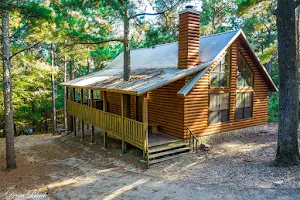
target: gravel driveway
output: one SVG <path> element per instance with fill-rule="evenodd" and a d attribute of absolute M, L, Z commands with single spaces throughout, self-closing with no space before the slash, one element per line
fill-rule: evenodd
<path fill-rule="evenodd" d="M 273 124 L 268 127 L 267 131 L 259 131 L 247 135 L 231 137 L 211 144 L 211 151 L 203 151 L 155 165 L 147 170 L 140 161 L 141 156 L 139 151 L 132 149 L 125 155 L 120 155 L 119 143 L 112 143 L 107 151 L 103 149 L 100 135 L 97 139 L 97 144 L 91 145 L 88 141 L 81 141 L 77 138 L 47 135 L 23 136 L 16 138 L 16 145 L 18 169 L 10 172 L 5 171 L 4 164 L 4 139 L 0 138 L 0 181 L 0 199 L 139 199 L 265 199 L 269 198 L 276 199 L 300 199 L 300 167 L 280 168 L 273 166 L 272 161 L 274 160 L 276 144 L 276 132 L 277 126 Z"/>

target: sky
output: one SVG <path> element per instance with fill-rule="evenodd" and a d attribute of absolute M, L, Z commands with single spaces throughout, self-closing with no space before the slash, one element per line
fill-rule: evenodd
<path fill-rule="evenodd" d="M 186 5 L 184 6 L 190 5 L 194 6 L 194 9 L 200 11 L 201 11 L 201 7 L 202 1 L 200 0 L 191 0 L 190 2 L 186 3 Z M 149 13 L 155 13 L 155 12 L 152 8 L 152 7 L 149 2 L 149 1 L 146 0 L 145 3 L 146 3 L 145 7 L 146 5 L 146 12 Z M 145 16 L 147 17 L 145 18 L 150 20 L 156 17 L 154 16 Z"/>

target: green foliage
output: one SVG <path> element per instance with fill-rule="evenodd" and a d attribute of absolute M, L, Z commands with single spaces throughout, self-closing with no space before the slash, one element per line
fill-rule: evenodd
<path fill-rule="evenodd" d="M 55 0 L 51 1 L 41 0 L 14 1 L 8 0 L 0 2 L 0 9 L 10 10 L 11 18 L 11 49 L 13 54 L 33 44 L 38 43 L 35 48 L 23 52 L 12 58 L 14 118 L 17 125 L 38 126 L 51 119 L 51 73 L 55 74 L 56 86 L 63 81 L 64 74 L 63 67 L 67 61 L 67 79 L 69 79 L 70 64 L 73 59 L 76 77 L 88 74 L 87 64 L 89 59 L 91 66 L 91 72 L 101 70 L 107 63 L 124 50 L 121 42 L 102 42 L 117 39 L 122 39 L 123 35 L 122 25 L 124 16 L 131 17 L 130 22 L 130 44 L 132 49 L 144 47 L 152 47 L 156 45 L 177 41 L 178 27 L 178 12 L 190 1 L 168 0 L 155 0 L 149 1 L 143 0 L 135 1 L 123 0 Z M 271 66 L 271 75 L 276 85 L 278 84 L 277 43 L 276 21 L 274 14 L 276 7 L 276 0 L 228 0 L 202 0 L 201 33 L 203 35 L 242 28 L 262 61 L 267 66 Z M 274 93 L 270 95 L 269 112 L 269 121 L 278 121 L 278 95 Z M 57 86 L 56 97 L 58 116 L 62 116 L 64 93 L 62 87 Z M 155 12 L 160 13 L 164 10 L 163 14 L 156 15 L 149 18 L 144 16 L 132 17 L 144 12 L 146 3 L 150 4 Z M 51 44 L 53 44 L 55 55 L 55 72 L 50 68 L 51 64 L 49 53 Z M 0 82 L 0 118 L 3 118 L 3 84 Z M 128 11 L 128 16 L 124 14 L 124 5 Z M 2 78 L 2 61 L 0 67 L 0 78 Z"/>
<path fill-rule="evenodd" d="M 201 22 L 201 34 L 205 35 L 208 34 L 222 32 L 234 29 L 236 24 L 235 23 L 236 19 L 235 15 L 236 9 L 236 4 L 234 0 L 203 0 L 202 3 L 202 11 L 200 20 Z"/>

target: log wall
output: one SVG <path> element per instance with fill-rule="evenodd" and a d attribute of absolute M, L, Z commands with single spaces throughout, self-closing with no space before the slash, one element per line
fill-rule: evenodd
<path fill-rule="evenodd" d="M 185 84 L 184 78 L 183 79 L 167 85 L 152 91 L 148 95 L 148 106 L 149 122 L 157 122 L 159 125 L 158 130 L 164 133 L 178 137 L 182 137 L 184 132 L 184 106 L 183 108 L 184 99 L 176 94 Z"/>
<path fill-rule="evenodd" d="M 220 91 L 230 92 L 230 121 L 221 123 L 210 124 L 208 123 L 209 109 L 209 94 L 219 91 L 216 89 L 210 89 L 210 85 L 209 81 L 210 73 L 214 66 L 203 76 L 195 86 L 192 92 L 187 95 L 184 100 L 184 124 L 188 125 L 196 136 L 202 136 L 221 132 L 228 131 L 260 125 L 267 123 L 268 115 L 268 96 L 269 88 L 257 67 L 257 65 L 249 52 L 245 47 L 241 41 L 238 38 L 231 46 L 232 51 L 231 62 L 231 71 L 230 88 L 219 90 Z M 254 86 L 252 90 L 253 92 L 253 111 L 252 118 L 239 121 L 235 120 L 236 98 L 236 92 L 246 90 L 237 89 L 236 79 L 237 75 L 238 59 L 238 50 L 240 51 L 246 60 L 254 74 Z M 184 137 L 187 137 L 187 131 L 185 131 Z"/>
<path fill-rule="evenodd" d="M 123 94 L 117 93 L 107 92 L 106 94 L 108 110 L 107 111 L 114 114 L 121 115 L 121 95 Z M 136 96 L 131 96 L 130 103 L 130 110 L 131 115 L 130 118 L 135 120 L 136 118 Z M 103 98 L 103 91 L 101 95 Z"/>

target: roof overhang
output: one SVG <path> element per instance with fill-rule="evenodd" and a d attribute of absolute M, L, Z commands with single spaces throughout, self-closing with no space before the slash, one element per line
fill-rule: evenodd
<path fill-rule="evenodd" d="M 93 90 L 97 90 L 117 93 L 134 95 L 138 96 L 146 93 L 163 86 L 171 83 L 198 72 L 210 67 L 209 66 L 213 63 L 211 62 L 207 62 L 209 63 L 204 63 L 192 68 L 186 69 L 172 69 L 168 73 L 161 75 L 157 75 L 161 77 L 157 78 L 155 75 L 149 78 L 150 79 L 158 78 L 156 79 L 148 82 L 144 80 L 140 80 L 136 82 L 135 81 L 135 85 L 126 87 L 127 88 L 122 88 L 118 89 L 114 88 L 110 85 L 106 87 L 104 85 L 103 87 L 99 86 L 100 87 L 89 85 L 83 85 L 85 84 L 80 85 L 80 83 L 75 83 L 74 81 L 76 80 L 71 80 L 67 82 L 59 84 L 62 86 L 73 88 Z M 127 82 L 118 80 L 118 85 L 127 84 Z M 85 77 L 81 77 L 83 82 L 90 82 L 84 78 L 87 78 Z M 97 77 L 97 72 L 96 73 L 89 75 Z M 112 77 L 117 76 L 112 74 L 112 75 L 106 77 Z M 169 70 L 167 69 L 160 69 L 163 70 Z"/>

